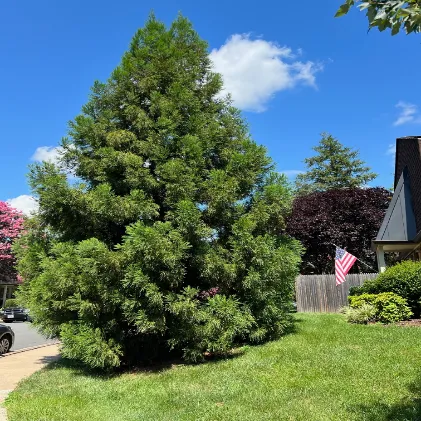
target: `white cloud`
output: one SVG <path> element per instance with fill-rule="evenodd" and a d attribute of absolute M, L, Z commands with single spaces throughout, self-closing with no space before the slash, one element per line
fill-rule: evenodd
<path fill-rule="evenodd" d="M 26 215 L 30 215 L 38 211 L 39 206 L 37 200 L 33 197 L 29 195 L 21 195 L 15 198 L 9 199 L 8 198 L 7 203 L 11 206 L 21 211 Z"/>
<path fill-rule="evenodd" d="M 316 73 L 322 70 L 322 65 L 310 61 L 304 62 L 296 60 L 296 56 L 303 54 L 300 48 L 295 55 L 290 48 L 280 46 L 275 43 L 261 39 L 252 39 L 246 34 L 236 34 L 230 37 L 219 49 L 213 49 L 209 56 L 214 64 L 214 70 L 222 75 L 224 82 L 224 95 L 230 93 L 236 106 L 245 110 L 260 112 L 265 110 L 267 102 L 279 91 L 291 89 L 300 84 L 316 87 Z"/>
<path fill-rule="evenodd" d="M 23 212 L 24 214 L 29 216 L 34 213 L 38 212 L 39 206 L 38 202 L 33 196 L 27 195 L 21 195 L 14 198 L 8 199 L 7 202 L 13 207 Z M 61 147 L 55 147 L 43 146 L 37 148 L 31 158 L 32 161 L 44 161 L 51 162 L 57 164 L 59 160 L 62 149 Z"/>
<path fill-rule="evenodd" d="M 60 154 L 62 153 L 62 148 L 60 147 L 42 146 L 37 148 L 34 154 L 32 155 L 31 160 L 34 161 L 45 161 L 57 164 L 58 163 L 60 158 Z"/>
<path fill-rule="evenodd" d="M 279 172 L 286 175 L 287 177 L 291 178 L 295 177 L 300 174 L 304 173 L 304 171 L 298 170 L 284 170 Z"/>
<path fill-rule="evenodd" d="M 55 164 L 59 168 L 66 173 L 69 182 L 74 182 L 78 179 L 71 170 L 67 169 L 61 161 L 61 158 L 64 152 L 63 148 L 59 146 L 58 147 L 46 146 L 42 146 L 37 148 L 31 158 L 31 160 L 39 162 L 44 161 L 49 162 Z M 73 148 L 73 146 L 69 144 L 69 148 Z"/>
<path fill-rule="evenodd" d="M 397 118 L 393 124 L 395 126 L 404 125 L 402 124 L 412 123 L 421 124 L 421 115 L 418 109 L 417 105 L 409 103 L 403 101 L 399 101 L 396 105 L 397 108 L 401 110 Z"/>

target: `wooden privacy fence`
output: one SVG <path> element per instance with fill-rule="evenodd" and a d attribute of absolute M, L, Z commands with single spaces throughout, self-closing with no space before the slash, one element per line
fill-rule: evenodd
<path fill-rule="evenodd" d="M 297 277 L 295 285 L 296 289 L 296 303 L 298 312 L 336 312 L 348 304 L 349 287 L 362 285 L 365 280 L 377 278 L 378 273 L 366 273 L 364 274 L 350 274 L 346 276 L 346 281 L 342 284 L 338 286 L 335 285 L 335 275 L 301 275 Z"/>

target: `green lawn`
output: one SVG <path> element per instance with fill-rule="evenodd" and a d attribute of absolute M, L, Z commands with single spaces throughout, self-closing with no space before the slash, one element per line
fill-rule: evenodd
<path fill-rule="evenodd" d="M 157 372 L 126 374 L 110 378 L 89 375 L 77 369 L 58 363 L 26 380 L 7 400 L 10 421 L 109 421 L 162 421 L 271 420 L 329 421 L 368 420 L 421 420 L 421 328 L 348 325 L 341 315 L 297 315 L 297 332 L 277 341 L 262 346 L 247 348 L 243 355 L 227 360 L 195 366 L 177 366 Z"/>

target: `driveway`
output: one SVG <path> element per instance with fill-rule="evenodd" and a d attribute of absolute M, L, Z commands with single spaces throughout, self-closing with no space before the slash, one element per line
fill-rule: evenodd
<path fill-rule="evenodd" d="M 51 344 L 56 342 L 56 340 L 48 339 L 38 333 L 36 329 L 32 327 L 31 323 L 25 322 L 14 322 L 6 324 L 11 327 L 15 334 L 15 342 L 12 351 L 14 351 L 25 348 L 51 343 Z"/>

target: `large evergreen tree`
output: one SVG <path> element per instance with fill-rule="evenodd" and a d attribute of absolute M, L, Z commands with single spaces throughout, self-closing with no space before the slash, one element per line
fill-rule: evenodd
<path fill-rule="evenodd" d="M 94 83 L 90 100 L 70 125 L 69 137 L 63 141 L 63 165 L 83 182 L 70 186 L 63 172 L 49 162 L 33 166 L 30 175 L 32 189 L 39 199 L 39 216 L 31 221 L 26 235 L 16 247 L 20 272 L 24 279 L 20 298 L 30 307 L 39 328 L 62 339 L 63 355 L 83 361 L 92 367 L 110 367 L 154 357 L 173 349 L 189 360 L 200 360 L 204 352 L 225 353 L 239 340 L 259 342 L 282 334 L 290 322 L 288 315 L 301 252 L 299 242 L 281 235 L 293 199 L 285 178 L 275 172 L 264 148 L 253 141 L 238 110 L 231 106 L 229 99 L 221 99 L 222 78 L 213 72 L 205 41 L 201 40 L 187 20 L 180 16 L 168 29 L 153 17 L 135 35 L 128 50 L 107 83 Z"/>
<path fill-rule="evenodd" d="M 296 181 L 297 190 L 300 195 L 318 191 L 325 191 L 330 189 L 362 187 L 370 181 L 376 178 L 377 174 L 371 172 L 370 168 L 366 166 L 364 162 L 358 158 L 359 152 L 348 147 L 343 146 L 339 141 L 328 133 L 322 133 L 319 145 L 313 148 L 318 154 L 304 160 L 307 167 L 307 171 L 297 176 Z"/>

